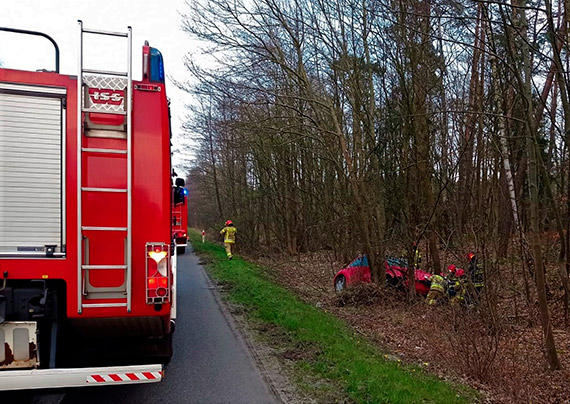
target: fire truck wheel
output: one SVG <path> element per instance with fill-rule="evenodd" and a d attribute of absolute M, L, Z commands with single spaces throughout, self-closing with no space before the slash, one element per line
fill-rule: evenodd
<path fill-rule="evenodd" d="M 177 254 L 180 255 L 184 254 L 185 252 L 185 247 L 177 247 Z"/>
<path fill-rule="evenodd" d="M 172 333 L 158 340 L 153 343 L 154 347 L 153 346 L 152 352 L 149 359 L 152 359 L 154 363 L 158 362 L 167 365 L 170 361 L 173 353 L 172 340 Z"/>

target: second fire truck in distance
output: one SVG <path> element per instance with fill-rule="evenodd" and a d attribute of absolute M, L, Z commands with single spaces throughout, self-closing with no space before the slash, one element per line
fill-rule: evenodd
<path fill-rule="evenodd" d="M 173 240 L 175 241 L 177 254 L 184 254 L 188 241 L 187 233 L 188 223 L 188 191 L 185 187 L 185 181 L 181 178 L 175 178 L 175 183 L 173 191 L 174 194 L 172 212 L 173 215 L 172 222 Z"/>

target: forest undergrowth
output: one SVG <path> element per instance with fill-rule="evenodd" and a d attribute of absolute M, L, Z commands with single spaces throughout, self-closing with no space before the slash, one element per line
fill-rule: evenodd
<path fill-rule="evenodd" d="M 262 263 L 274 269 L 274 279 L 297 294 L 304 300 L 343 319 L 355 329 L 404 362 L 421 366 L 443 378 L 461 381 L 485 393 L 487 403 L 570 403 L 570 329 L 562 309 L 563 290 L 549 290 L 548 296 L 555 339 L 563 370 L 550 371 L 545 360 L 542 333 L 538 312 L 538 304 L 526 304 L 524 279 L 517 265 L 504 265 L 501 270 L 502 277 L 493 285 L 498 291 L 492 310 L 485 296 L 477 307 L 428 306 L 422 298 L 410 304 L 404 292 L 388 288 L 380 290 L 373 284 L 362 284 L 341 293 L 335 293 L 332 280 L 335 273 L 348 263 L 335 261 L 331 252 L 303 254 L 293 258 L 282 256 L 261 259 Z"/>

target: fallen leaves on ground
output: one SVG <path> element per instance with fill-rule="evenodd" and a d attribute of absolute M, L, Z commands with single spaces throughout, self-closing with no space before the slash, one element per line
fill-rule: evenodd
<path fill-rule="evenodd" d="M 518 307 L 515 316 L 512 312 L 512 305 L 505 295 L 497 304 L 496 313 L 492 316 L 483 307 L 457 308 L 446 306 L 434 307 L 426 305 L 422 298 L 410 304 L 403 293 L 389 288 L 380 289 L 373 285 L 362 285 L 339 294 L 334 292 L 333 275 L 347 263 L 336 262 L 330 252 L 300 254 L 296 257 L 264 258 L 261 263 L 273 271 L 269 274 L 279 283 L 293 291 L 305 301 L 344 320 L 357 331 L 388 352 L 392 359 L 419 366 L 426 369 L 442 378 L 460 381 L 484 392 L 486 403 L 539 403 L 570 404 L 570 374 L 567 370 L 549 371 L 544 357 L 542 331 L 538 322 L 529 323 L 527 313 L 536 309 L 532 307 Z M 552 320 L 558 352 L 563 366 L 570 367 L 570 328 L 564 324 L 563 312 L 555 309 Z M 562 298 L 554 292 L 550 300 L 555 302 Z"/>

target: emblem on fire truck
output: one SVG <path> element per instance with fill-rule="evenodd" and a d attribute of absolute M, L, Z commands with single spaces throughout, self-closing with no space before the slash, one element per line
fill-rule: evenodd
<path fill-rule="evenodd" d="M 103 89 L 95 88 L 89 88 L 89 96 L 92 103 L 95 104 L 121 105 L 124 100 L 124 90 Z"/>

